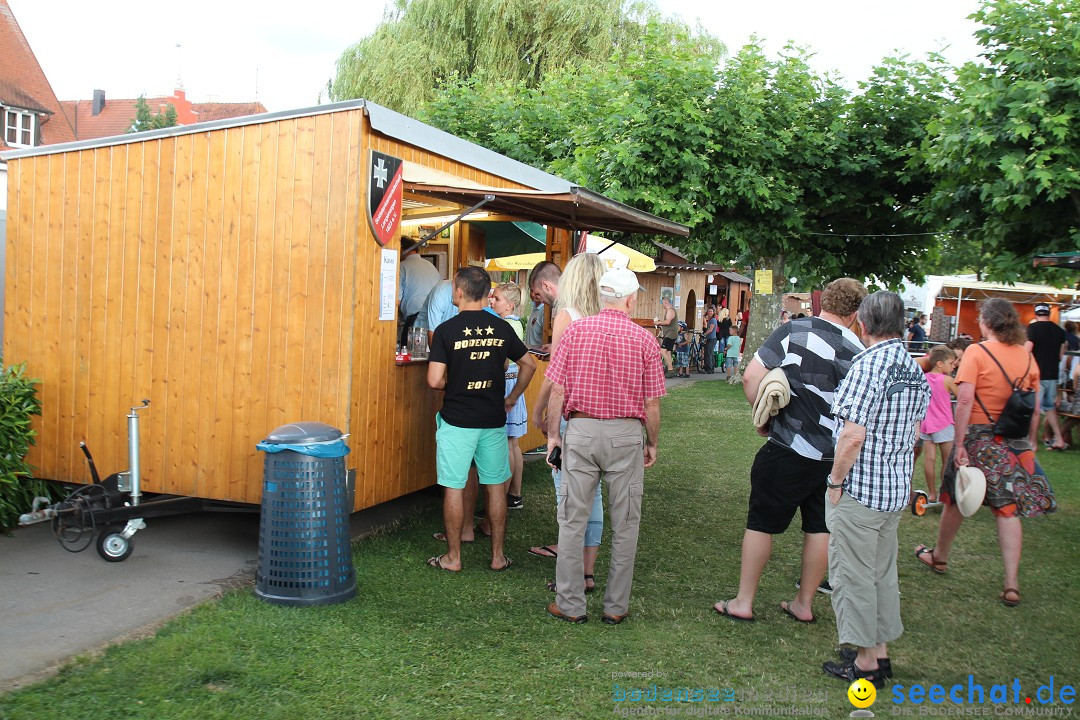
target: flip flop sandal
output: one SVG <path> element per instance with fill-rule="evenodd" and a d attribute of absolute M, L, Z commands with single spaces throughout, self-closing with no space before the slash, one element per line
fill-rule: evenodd
<path fill-rule="evenodd" d="M 947 563 L 943 562 L 939 562 L 934 559 L 934 548 L 929 548 L 924 545 L 919 545 L 915 551 L 915 557 L 920 563 L 935 573 L 941 575 L 945 574 L 947 570 Z M 930 558 L 929 562 L 921 556 L 928 554 Z"/>
<path fill-rule="evenodd" d="M 787 602 L 786 601 L 781 603 L 781 608 L 784 613 L 798 622 L 805 624 L 812 624 L 816 623 L 816 617 L 812 617 L 808 620 L 805 620 L 796 616 L 791 610 Z"/>
<path fill-rule="evenodd" d="M 999 594 L 999 598 L 1006 607 L 1015 607 L 1019 605 L 1021 600 L 1020 594 L 1018 590 L 1014 588 L 1006 588 Z"/>
<path fill-rule="evenodd" d="M 490 568 L 495 572 L 503 572 L 511 568 L 513 564 L 512 558 L 504 555 L 505 563 L 501 568 Z"/>
<path fill-rule="evenodd" d="M 536 548 L 529 548 L 528 553 L 532 555 L 544 558 L 555 559 L 557 558 L 557 551 L 553 550 L 550 546 L 542 546 L 538 549 L 546 552 L 538 552 Z"/>
<path fill-rule="evenodd" d="M 726 617 L 739 622 L 754 622 L 756 621 L 754 617 L 742 617 L 731 614 L 728 608 L 728 601 L 722 601 L 720 604 L 722 608 L 718 609 L 714 605 L 712 610 L 723 617 Z"/>
<path fill-rule="evenodd" d="M 460 569 L 456 570 L 448 568 L 442 565 L 442 561 L 443 555 L 433 557 L 429 558 L 426 562 L 427 565 L 436 569 L 447 572 L 456 573 L 460 572 Z"/>
<path fill-rule="evenodd" d="M 431 536 L 436 540 L 442 542 L 447 542 L 447 538 L 445 532 L 436 532 Z M 474 542 L 474 540 L 461 540 L 462 544 L 466 544 Z"/>

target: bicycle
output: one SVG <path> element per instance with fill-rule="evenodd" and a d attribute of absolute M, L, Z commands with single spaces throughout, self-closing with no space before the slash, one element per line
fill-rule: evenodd
<path fill-rule="evenodd" d="M 695 367 L 698 372 L 704 372 L 704 354 L 705 346 L 704 333 L 697 331 L 690 331 L 691 336 L 688 348 L 689 354 L 689 366 Z"/>

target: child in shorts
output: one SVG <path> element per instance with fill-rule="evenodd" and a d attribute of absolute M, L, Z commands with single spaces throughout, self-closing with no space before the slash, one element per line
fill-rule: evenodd
<path fill-rule="evenodd" d="M 732 378 L 737 369 L 740 357 L 742 340 L 738 333 L 738 328 L 733 325 L 730 329 L 730 336 L 727 341 L 725 365 L 725 371 L 728 378 Z"/>
<path fill-rule="evenodd" d="M 937 456 L 941 455 L 942 475 L 945 469 L 945 465 L 952 450 L 955 436 L 951 397 L 956 395 L 957 387 L 951 375 L 956 365 L 956 353 L 950 348 L 944 345 L 936 345 L 928 353 L 930 367 L 925 376 L 931 388 L 931 399 L 927 414 L 920 427 L 921 437 L 923 444 L 924 474 L 928 492 L 927 503 L 938 503 L 937 480 Z"/>
<path fill-rule="evenodd" d="M 507 509 L 514 510 L 523 508 L 522 490 L 523 456 L 519 443 L 519 438 L 525 435 L 528 429 L 528 415 L 524 395 L 520 395 L 512 410 L 507 413 L 506 433 L 508 442 L 511 477 L 507 495 Z M 522 293 L 518 285 L 511 283 L 497 285 L 492 294 L 491 308 L 494 312 L 508 322 L 519 338 L 524 342 L 524 329 L 518 315 L 520 309 Z M 505 395 L 509 396 L 516 384 L 518 373 L 518 364 L 508 361 L 505 377 L 506 386 Z"/>
<path fill-rule="evenodd" d="M 689 353 L 690 335 L 687 331 L 687 326 L 685 322 L 680 321 L 678 324 L 679 331 L 677 336 L 675 350 L 675 359 L 676 377 L 680 377 L 689 378 Z"/>

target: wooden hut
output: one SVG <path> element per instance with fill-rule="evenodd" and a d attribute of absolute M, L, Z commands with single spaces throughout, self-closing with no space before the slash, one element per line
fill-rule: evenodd
<path fill-rule="evenodd" d="M 263 458 L 254 445 L 276 426 L 300 420 L 319 420 L 349 432 L 347 467 L 356 472 L 356 509 L 365 508 L 434 484 L 434 418 L 440 396 L 426 386 L 426 363 L 395 363 L 398 238 L 406 225 L 441 225 L 480 203 L 489 220 L 533 221 L 547 224 L 547 256 L 561 265 L 569 258 L 572 231 L 600 230 L 686 235 L 688 228 L 649 215 L 363 100 L 5 153 L 9 174 L 4 360 L 28 363 L 30 375 L 39 378 L 43 415 L 34 422 L 38 440 L 29 457 L 39 477 L 72 482 L 89 481 L 78 443 L 85 439 L 104 473 L 127 467 L 125 414 L 144 397 L 152 403 L 142 422 L 143 491 L 252 503 L 260 500 Z M 447 271 L 484 258 L 484 243 L 470 223 L 457 223 L 433 241 L 432 254 L 446 253 Z"/>
<path fill-rule="evenodd" d="M 679 319 L 687 323 L 688 328 L 701 329 L 705 304 L 722 303 L 735 315 L 749 309 L 751 279 L 714 263 L 692 263 L 676 248 L 655 242 L 658 252 L 655 271 L 639 276 L 645 291 L 646 302 L 639 303 L 638 315 L 649 318 L 661 316 L 661 296 L 670 293 Z"/>

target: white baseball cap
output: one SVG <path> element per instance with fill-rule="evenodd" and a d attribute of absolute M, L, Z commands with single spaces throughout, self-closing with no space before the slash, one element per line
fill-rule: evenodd
<path fill-rule="evenodd" d="M 637 292 L 641 289 L 636 274 L 627 268 L 612 268 L 604 272 L 599 283 L 599 294 L 609 297 L 622 298 Z"/>

